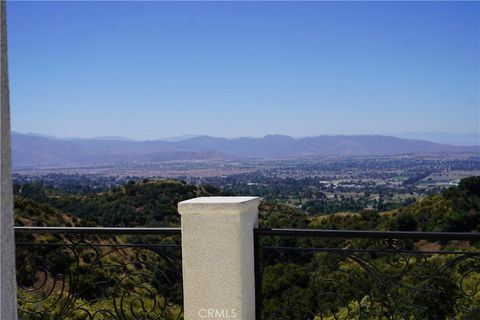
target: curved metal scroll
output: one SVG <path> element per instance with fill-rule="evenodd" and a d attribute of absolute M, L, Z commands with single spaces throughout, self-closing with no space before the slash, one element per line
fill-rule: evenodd
<path fill-rule="evenodd" d="M 262 247 L 262 319 L 278 320 L 359 319 L 480 319 L 480 252 L 455 251 L 449 252 L 428 252 L 406 249 L 403 241 L 389 239 L 371 243 L 369 248 L 354 249 L 349 246 L 340 246 L 336 248 L 306 248 Z"/>
<path fill-rule="evenodd" d="M 86 234 L 67 234 L 57 243 L 17 243 L 17 272 L 19 313 L 21 319 L 87 319 L 91 320 L 114 319 L 160 319 L 177 320 L 182 318 L 183 308 L 181 253 L 179 247 L 160 244 L 139 245 L 133 244 L 124 245 L 116 243 L 116 238 L 103 238 Z"/>

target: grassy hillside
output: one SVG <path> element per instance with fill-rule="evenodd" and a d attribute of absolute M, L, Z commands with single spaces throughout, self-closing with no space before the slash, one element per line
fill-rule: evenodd
<path fill-rule="evenodd" d="M 66 214 L 46 203 L 40 203 L 28 198 L 16 196 L 14 204 L 15 225 L 20 226 L 60 226 L 73 227 L 81 225 L 79 218 L 70 214 Z"/>

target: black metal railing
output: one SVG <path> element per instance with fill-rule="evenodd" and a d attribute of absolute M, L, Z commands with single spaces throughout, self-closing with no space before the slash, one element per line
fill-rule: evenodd
<path fill-rule="evenodd" d="M 327 319 L 480 319 L 480 233 L 440 233 L 279 229 L 256 229 L 254 233 L 255 251 L 257 319 L 286 319 L 290 320 Z M 18 298 L 20 319 L 183 319 L 183 303 L 181 261 L 181 232 L 179 228 L 72 228 L 16 227 Z"/>
<path fill-rule="evenodd" d="M 362 319 L 480 319 L 480 233 L 404 232 L 274 229 L 256 229 L 254 233 L 255 251 L 257 320 Z"/>
<path fill-rule="evenodd" d="M 15 227 L 19 315 L 23 319 L 183 319 L 182 271 L 181 260 L 181 232 L 179 228 L 62 228 L 40 227 Z"/>

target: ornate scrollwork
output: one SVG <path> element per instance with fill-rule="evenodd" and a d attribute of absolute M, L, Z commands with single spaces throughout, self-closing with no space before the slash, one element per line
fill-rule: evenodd
<path fill-rule="evenodd" d="M 262 261 L 262 319 L 316 320 L 321 319 L 453 319 L 477 319 L 480 308 L 480 253 L 464 251 L 426 252 L 406 246 L 404 241 L 388 239 L 374 242 L 366 248 L 352 245 L 340 248 L 292 248 L 287 256 L 289 261 L 273 259 Z M 261 256 L 272 256 L 274 252 L 290 250 L 284 247 L 262 247 Z M 307 254 L 311 259 L 304 259 Z"/>
<path fill-rule="evenodd" d="M 107 241 L 88 234 L 68 234 L 61 243 L 26 243 L 17 245 L 17 272 L 19 311 L 21 319 L 86 319 L 93 320 L 116 319 L 181 319 L 183 311 L 182 304 L 181 250 L 178 246 L 122 244 Z"/>
<path fill-rule="evenodd" d="M 375 243 L 375 247 L 379 250 L 386 250 L 401 251 L 405 249 L 406 247 L 405 241 L 404 241 L 400 239 L 394 239 L 391 238 L 387 239 L 382 239 L 378 241 Z"/>

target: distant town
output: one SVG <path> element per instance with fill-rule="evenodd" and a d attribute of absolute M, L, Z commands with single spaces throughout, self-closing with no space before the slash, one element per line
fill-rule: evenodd
<path fill-rule="evenodd" d="M 407 205 L 451 186 L 455 186 L 463 178 L 480 175 L 480 156 L 473 154 L 457 154 L 455 155 L 432 155 L 428 156 L 412 155 L 391 156 L 321 157 L 311 157 L 295 159 L 267 160 L 223 161 L 217 160 L 175 161 L 147 164 L 125 164 L 83 167 L 63 168 L 25 169 L 15 171 L 14 182 L 19 183 L 39 182 L 45 185 L 65 190 L 65 186 L 93 193 L 103 191 L 115 186 L 138 180 L 171 178 L 197 185 L 202 184 L 214 186 L 232 194 L 260 196 L 267 200 L 291 205 L 311 214 L 325 214 L 343 212 L 356 212 L 367 209 L 383 211 Z"/>

